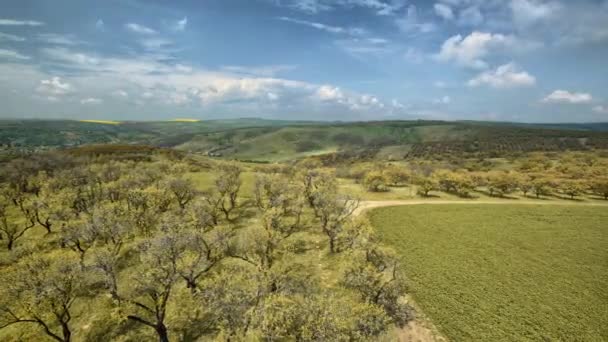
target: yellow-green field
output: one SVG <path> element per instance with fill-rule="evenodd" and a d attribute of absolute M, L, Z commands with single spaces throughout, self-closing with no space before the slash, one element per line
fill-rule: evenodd
<path fill-rule="evenodd" d="M 608 210 L 603 207 L 582 206 L 498 205 L 468 205 L 424 205 L 380 208 L 369 213 L 372 221 L 386 243 L 393 246 L 401 257 L 402 265 L 411 286 L 411 293 L 422 310 L 449 340 L 460 341 L 608 341 Z"/>
<path fill-rule="evenodd" d="M 94 123 L 112 125 L 118 125 L 122 123 L 118 121 L 106 120 L 79 120 L 80 122 L 89 123 Z"/>

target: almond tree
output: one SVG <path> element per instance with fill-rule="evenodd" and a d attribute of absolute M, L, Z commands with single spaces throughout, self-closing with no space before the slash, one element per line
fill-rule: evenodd
<path fill-rule="evenodd" d="M 77 260 L 66 255 L 62 255 L 42 258 L 38 257 L 31 257 L 13 266 L 7 273 L 2 275 L 3 285 L 0 291 L 0 329 L 17 324 L 31 324 L 39 326 L 48 337 L 61 342 L 70 342 L 72 335 L 70 324 L 72 317 L 72 307 L 74 302 L 86 293 L 88 287 L 86 283 L 87 277 Z M 57 325 L 59 329 L 55 329 Z"/>

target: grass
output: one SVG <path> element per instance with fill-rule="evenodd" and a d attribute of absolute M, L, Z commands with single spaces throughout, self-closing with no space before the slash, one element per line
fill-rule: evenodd
<path fill-rule="evenodd" d="M 372 222 L 382 235 L 385 242 L 393 246 L 402 257 L 403 267 L 410 284 L 413 297 L 422 310 L 448 339 L 456 341 L 538 341 L 545 340 L 608 341 L 608 212 L 603 208 L 574 206 L 472 205 L 426 205 L 382 208 L 372 211 L 370 215 Z"/>
<path fill-rule="evenodd" d="M 90 123 L 106 124 L 111 125 L 119 125 L 122 123 L 118 121 L 106 120 L 78 120 L 79 122 Z"/>

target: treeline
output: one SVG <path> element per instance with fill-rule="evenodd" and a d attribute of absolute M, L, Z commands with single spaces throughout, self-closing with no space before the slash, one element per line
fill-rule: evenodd
<path fill-rule="evenodd" d="M 415 163 L 405 166 L 389 164 L 364 165 L 357 167 L 337 168 L 337 176 L 354 179 L 371 192 L 389 191 L 391 187 L 414 185 L 419 195 L 429 197 L 434 190 L 456 195 L 465 198 L 470 198 L 477 192 L 483 192 L 490 196 L 503 197 L 519 192 L 524 196 L 540 197 L 553 196 L 575 199 L 582 196 L 593 196 L 608 200 L 608 160 L 583 153 L 581 154 L 565 154 L 561 159 L 553 160 L 539 154 L 515 161 L 512 170 L 480 170 L 449 168 L 428 163 Z M 485 163 L 475 163 L 475 167 L 484 168 Z"/>
<path fill-rule="evenodd" d="M 248 341 L 253 340 L 340 341 L 375 340 L 392 326 L 404 326 L 414 315 L 404 298 L 404 284 L 399 272 L 397 259 L 391 251 L 379 245 L 367 221 L 355 216 L 359 201 L 339 193 L 335 176 L 304 163 L 295 167 L 267 168 L 256 179 L 252 197 L 243 197 L 240 165 L 228 163 L 194 163 L 184 159 L 171 159 L 160 153 L 150 154 L 150 160 L 124 160 L 112 155 L 79 156 L 58 153 L 11 161 L 2 171 L 2 197 L 0 203 L 0 242 L 4 247 L 0 257 L 0 332 L 15 338 L 35 339 L 42 335 L 57 341 L 131 339 Z M 218 175 L 206 191 L 197 190 L 188 173 L 208 166 Z"/>

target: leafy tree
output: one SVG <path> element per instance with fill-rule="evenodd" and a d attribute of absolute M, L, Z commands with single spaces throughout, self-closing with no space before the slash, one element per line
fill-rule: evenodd
<path fill-rule="evenodd" d="M 15 324 L 27 323 L 39 326 L 47 336 L 57 341 L 70 342 L 72 335 L 70 324 L 72 317 L 72 307 L 75 301 L 87 293 L 87 276 L 76 260 L 64 254 L 47 257 L 34 256 L 26 259 L 14 266 L 1 278 L 5 281 L 0 289 L 0 329 Z"/>
<path fill-rule="evenodd" d="M 386 168 L 383 172 L 384 175 L 388 184 L 392 186 L 398 186 L 406 184 L 410 181 L 411 177 L 410 172 L 406 168 L 393 165 Z"/>
<path fill-rule="evenodd" d="M 430 192 L 438 189 L 438 183 L 435 179 L 431 177 L 418 176 L 414 178 L 414 183 L 417 187 L 417 190 L 418 194 L 424 196 L 424 197 L 428 197 Z"/>
<path fill-rule="evenodd" d="M 382 172 L 378 170 L 374 170 L 367 173 L 363 179 L 363 185 L 368 191 L 375 192 L 379 192 L 388 190 L 387 185 L 387 179 Z"/>
<path fill-rule="evenodd" d="M 0 202 L 0 240 L 6 239 L 6 246 L 9 251 L 13 249 L 15 243 L 18 239 L 22 238 L 27 231 L 34 227 L 36 223 L 34 215 L 27 209 L 24 210 L 25 218 L 24 222 L 16 222 L 10 219 L 8 211 L 9 207 L 6 203 Z"/>
<path fill-rule="evenodd" d="M 189 202 L 195 198 L 196 193 L 192 181 L 188 179 L 180 178 L 169 179 L 166 183 L 166 187 L 168 191 L 172 194 L 175 200 L 181 209 L 184 209 Z"/>
<path fill-rule="evenodd" d="M 221 174 L 215 181 L 216 188 L 220 198 L 221 198 L 219 207 L 225 216 L 226 220 L 230 221 L 230 214 L 237 206 L 237 201 L 238 195 L 242 182 L 240 178 L 241 168 L 233 164 L 228 164 L 220 166 L 219 170 Z"/>
<path fill-rule="evenodd" d="M 560 192 L 568 196 L 572 199 L 574 199 L 584 193 L 587 188 L 588 188 L 585 183 L 579 180 L 573 180 L 567 179 L 565 180 L 560 180 L 558 185 Z"/>
<path fill-rule="evenodd" d="M 346 225 L 359 205 L 359 201 L 350 197 L 340 195 L 333 193 L 323 193 L 316 197 L 314 207 L 315 216 L 319 219 L 321 226 L 322 232 L 328 237 L 329 241 L 330 252 L 335 253 L 339 251 L 337 244 L 339 237 L 345 228 Z"/>
<path fill-rule="evenodd" d="M 608 200 L 608 177 L 603 177 L 605 178 L 598 178 L 591 181 L 591 188 L 594 194 L 595 194 L 602 197 L 606 200 Z"/>
<path fill-rule="evenodd" d="M 518 185 L 518 175 L 508 172 L 499 172 L 492 172 L 488 173 L 487 178 L 487 186 L 491 196 L 497 195 L 501 197 L 513 193 L 517 189 Z"/>

